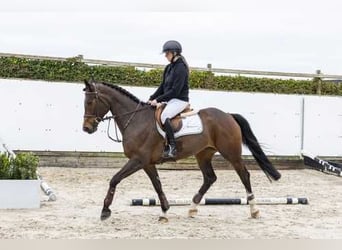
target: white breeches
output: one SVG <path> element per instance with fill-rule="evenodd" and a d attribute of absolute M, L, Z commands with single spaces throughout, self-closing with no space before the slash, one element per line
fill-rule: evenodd
<path fill-rule="evenodd" d="M 188 104 L 188 102 L 178 99 L 174 98 L 167 102 L 167 104 L 161 115 L 161 121 L 163 125 L 168 117 L 170 119 L 174 117 L 185 109 Z"/>

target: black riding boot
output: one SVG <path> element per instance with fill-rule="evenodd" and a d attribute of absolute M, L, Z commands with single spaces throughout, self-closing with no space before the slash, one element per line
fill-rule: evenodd
<path fill-rule="evenodd" d="M 169 117 L 165 120 L 164 127 L 166 134 L 168 144 L 165 148 L 163 155 L 163 158 L 166 159 L 174 159 L 176 156 L 177 151 L 176 150 L 176 144 L 173 131 Z"/>

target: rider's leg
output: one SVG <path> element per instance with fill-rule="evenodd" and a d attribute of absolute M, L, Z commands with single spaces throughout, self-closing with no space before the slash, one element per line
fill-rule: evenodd
<path fill-rule="evenodd" d="M 176 145 L 173 131 L 170 120 L 172 118 L 184 110 L 188 104 L 189 103 L 178 99 L 171 99 L 167 104 L 164 110 L 161 115 L 161 121 L 164 126 L 164 127 L 166 134 L 168 145 L 165 149 L 163 155 L 164 158 L 174 158 L 176 154 Z"/>
<path fill-rule="evenodd" d="M 167 118 L 164 123 L 164 129 L 166 133 L 167 141 L 168 145 L 166 146 L 163 154 L 163 158 L 175 158 L 177 152 L 176 151 L 176 144 L 173 131 L 170 120 L 171 119 Z"/>

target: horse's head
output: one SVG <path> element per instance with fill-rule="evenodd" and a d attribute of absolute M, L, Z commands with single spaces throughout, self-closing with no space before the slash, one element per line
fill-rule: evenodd
<path fill-rule="evenodd" d="M 83 131 L 84 131 L 90 134 L 96 132 L 98 124 L 101 122 L 104 116 L 110 109 L 110 105 L 102 98 L 101 97 L 101 93 L 99 93 L 95 83 L 93 82 L 89 82 L 85 80 L 85 88 L 83 89 L 85 92 L 84 106 L 85 112 L 84 111 Z"/>

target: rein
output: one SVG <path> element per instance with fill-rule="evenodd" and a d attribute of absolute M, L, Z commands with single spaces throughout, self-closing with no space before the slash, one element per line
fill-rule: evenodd
<path fill-rule="evenodd" d="M 122 117 L 127 115 L 132 114 L 126 122 L 123 128 L 122 135 L 134 117 L 136 113 L 146 109 L 151 107 L 149 106 L 147 106 L 140 108 L 139 107 L 141 103 L 142 102 L 139 102 L 134 111 L 130 111 L 119 115 L 107 116 L 101 119 L 100 122 L 103 121 L 108 120 L 107 133 L 108 138 L 109 138 L 115 142 L 117 142 L 119 143 L 123 141 L 120 138 L 119 140 L 117 129 L 117 123 L 115 120 L 117 118 Z M 111 136 L 109 132 L 110 130 L 110 126 L 112 118 L 114 121 L 115 127 L 115 135 L 116 139 L 112 137 Z"/>

